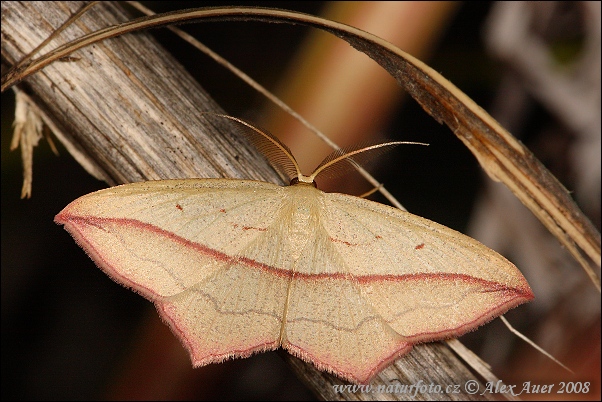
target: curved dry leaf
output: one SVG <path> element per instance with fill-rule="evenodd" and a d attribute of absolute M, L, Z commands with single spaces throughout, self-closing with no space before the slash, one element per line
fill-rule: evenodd
<path fill-rule="evenodd" d="M 601 266 L 600 234 L 571 198 L 569 193 L 533 154 L 460 90 L 425 64 L 378 37 L 349 26 L 309 15 L 281 10 L 254 8 L 232 7 L 220 9 L 185 10 L 142 18 L 95 32 L 60 48 L 36 60 L 22 70 L 15 71 L 9 76 L 3 77 L 2 90 L 24 76 L 80 48 L 104 39 L 140 29 L 193 20 L 204 21 L 229 20 L 253 20 L 306 25 L 325 30 L 345 40 L 357 49 L 367 54 L 384 68 L 439 122 L 447 124 L 472 152 L 492 179 L 503 182 L 540 220 L 572 254 L 587 272 L 595 286 L 600 290 L 600 281 L 582 253 L 592 259 L 596 265 Z"/>

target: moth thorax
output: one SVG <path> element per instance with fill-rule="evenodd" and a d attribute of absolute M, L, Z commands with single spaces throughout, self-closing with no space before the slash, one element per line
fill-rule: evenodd
<path fill-rule="evenodd" d="M 319 226 L 316 220 L 320 217 L 315 207 L 315 197 L 301 197 L 295 199 L 291 206 L 289 218 L 289 238 L 291 249 L 291 257 L 296 261 L 307 247 L 309 242 L 314 236 L 312 232 Z"/>
<path fill-rule="evenodd" d="M 292 186 L 295 185 L 311 185 L 316 188 L 317 188 L 317 186 L 316 182 L 312 178 L 305 176 L 301 175 L 300 177 L 295 177 L 291 180 L 289 184 Z"/>

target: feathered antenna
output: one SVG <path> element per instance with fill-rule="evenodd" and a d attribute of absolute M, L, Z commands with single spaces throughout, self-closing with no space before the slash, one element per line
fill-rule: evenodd
<path fill-rule="evenodd" d="M 240 131 L 260 150 L 276 170 L 289 178 L 291 184 L 302 183 L 315 185 L 315 177 L 326 172 L 331 176 L 337 176 L 353 168 L 358 167 L 364 162 L 383 152 L 387 148 L 403 144 L 422 145 L 429 145 L 421 142 L 396 141 L 364 146 L 360 146 L 349 148 L 341 148 L 333 152 L 324 159 L 311 175 L 307 176 L 302 173 L 298 164 L 290 149 L 275 136 L 266 130 L 257 127 L 251 123 L 242 119 L 222 114 L 204 113 L 210 115 L 226 118 L 241 124 L 244 129 Z M 340 163 L 345 161 L 347 164 Z"/>

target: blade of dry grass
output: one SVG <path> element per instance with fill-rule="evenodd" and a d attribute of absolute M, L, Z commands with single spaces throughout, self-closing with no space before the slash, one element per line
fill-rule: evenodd
<path fill-rule="evenodd" d="M 435 71 L 418 60 L 385 41 L 370 34 L 348 26 L 309 15 L 280 10 L 237 7 L 230 8 L 185 10 L 142 18 L 91 33 L 21 67 L 2 78 L 2 90 L 40 68 L 85 46 L 132 31 L 187 21 L 246 20 L 302 24 L 325 30 L 345 40 L 357 49 L 367 54 L 389 72 L 438 122 L 447 124 L 472 152 L 488 175 L 494 180 L 503 182 L 559 240 L 582 266 L 598 290 L 600 286 L 599 279 L 587 260 L 587 255 L 597 266 L 601 265 L 600 234 L 571 198 L 569 193 L 533 154 L 461 91 Z"/>

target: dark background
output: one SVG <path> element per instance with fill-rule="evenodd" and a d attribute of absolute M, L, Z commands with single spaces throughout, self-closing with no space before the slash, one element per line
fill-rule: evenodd
<path fill-rule="evenodd" d="M 44 141 L 34 152 L 33 198 L 19 200 L 22 176 L 19 151 L 9 152 L 9 148 L 14 109 L 12 91 L 7 91 L 2 99 L 2 399 L 109 399 L 125 395 L 118 374 L 128 370 L 128 359 L 137 349 L 144 326 L 157 314 L 148 301 L 113 282 L 95 266 L 64 230 L 53 222 L 54 215 L 79 196 L 107 186 L 91 177 L 59 146 L 61 155 L 56 158 Z M 406 101 L 388 132 L 391 139 L 399 135 L 432 144 L 427 149 L 397 150 L 387 160 L 398 160 L 395 164 L 381 166 L 377 175 L 410 211 L 461 231 L 465 229 L 473 201 L 483 178 L 475 158 L 447 128 L 439 125 L 413 101 Z M 186 30 L 268 88 L 274 86 L 306 30 L 294 26 L 233 22 L 185 25 Z M 460 8 L 428 63 L 487 110 L 504 67 L 488 57 L 483 47 L 481 28 L 490 6 L 490 2 L 468 2 Z M 213 380 L 210 384 L 189 379 L 180 384 L 184 390 L 168 393 L 172 398 L 195 399 L 312 399 L 313 395 L 300 384 L 275 352 L 209 366 L 216 371 L 214 375 L 198 374 Z M 236 117 L 247 114 L 262 102 L 257 94 L 202 54 L 194 54 L 164 29 L 152 32 L 160 39 L 228 112 Z M 323 2 L 231 2 L 228 5 L 253 5 L 282 8 L 318 14 Z M 219 5 L 223 2 L 147 2 L 148 6 L 159 12 L 182 8 Z M 548 117 L 540 110 L 535 115 L 533 125 Z"/>

